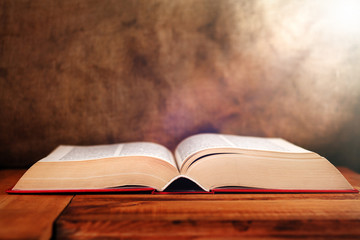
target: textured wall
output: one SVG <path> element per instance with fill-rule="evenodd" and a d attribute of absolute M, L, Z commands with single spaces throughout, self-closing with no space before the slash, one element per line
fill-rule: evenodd
<path fill-rule="evenodd" d="M 321 154 L 337 165 L 346 165 L 360 172 L 359 152 L 360 144 L 360 32 L 336 18 L 337 1 L 245 1 L 78 1 L 37 1 L 0 0 L 0 141 L 1 167 L 25 167 L 43 157 L 59 144 L 96 144 L 143 140 L 159 142 L 173 149 L 178 142 L 185 137 L 198 132 L 217 132 L 246 135 L 282 137 Z"/>

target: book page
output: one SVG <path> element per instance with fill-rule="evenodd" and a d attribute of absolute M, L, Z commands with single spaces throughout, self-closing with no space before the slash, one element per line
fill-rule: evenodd
<path fill-rule="evenodd" d="M 49 155 L 45 158 L 39 161 L 45 162 L 62 161 L 76 161 L 91 160 L 96 159 L 113 157 L 117 155 L 118 149 L 121 149 L 123 144 L 108 144 L 110 145 L 105 145 L 83 146 L 78 146 L 62 145 L 58 147 Z"/>
<path fill-rule="evenodd" d="M 147 142 L 136 142 L 132 143 L 124 143 L 120 153 L 119 152 L 119 156 L 147 156 L 161 159 L 166 161 L 170 163 L 175 166 L 176 166 L 174 158 L 171 152 L 165 147 L 159 144 Z"/>
<path fill-rule="evenodd" d="M 309 152 L 311 151 L 309 151 L 284 140 L 279 138 L 273 138 L 253 137 L 229 135 L 221 135 L 221 137 L 225 139 L 236 148 L 254 150 L 268 151 L 277 152 L 302 153 Z"/>
<path fill-rule="evenodd" d="M 168 162 L 175 166 L 175 161 L 171 153 L 168 149 L 161 145 L 155 143 L 145 142 L 136 142 L 132 143 L 114 144 L 105 145 L 83 146 L 60 146 L 54 150 L 51 154 L 40 161 L 45 162 L 70 161 L 79 161 L 100 159 L 107 158 L 117 157 L 134 156 L 141 156 L 152 157 L 160 159 Z"/>
<path fill-rule="evenodd" d="M 250 150 L 269 151 L 276 152 L 302 153 L 311 152 L 307 150 L 290 143 L 282 139 L 278 138 L 250 137 L 246 136 L 242 136 L 219 134 L 212 134 L 202 134 L 194 135 L 182 141 L 178 146 L 175 152 L 176 160 L 179 167 L 181 166 L 183 161 L 195 153 L 203 150 L 215 148 L 232 148 Z"/>
<path fill-rule="evenodd" d="M 199 151 L 207 149 L 223 147 L 232 147 L 234 146 L 225 139 L 221 137 L 220 138 L 221 134 L 217 134 L 205 133 L 203 134 L 199 134 L 191 136 L 182 141 L 178 146 L 175 151 L 176 160 L 179 167 L 181 166 L 183 161 L 193 154 Z"/>

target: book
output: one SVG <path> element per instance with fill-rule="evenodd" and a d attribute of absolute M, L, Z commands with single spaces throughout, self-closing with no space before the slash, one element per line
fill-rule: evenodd
<path fill-rule="evenodd" d="M 159 144 L 148 142 L 137 142 L 90 146 L 75 146 L 61 145 L 46 157 L 37 162 L 27 170 L 10 192 L 16 193 L 27 192 L 98 192 L 149 190 L 153 189 L 158 192 L 169 191 L 175 186 L 175 191 L 185 191 L 197 190 L 207 192 L 247 191 L 274 192 L 357 192 L 336 168 L 328 160 L 314 152 L 307 150 L 280 138 L 267 138 L 208 133 L 204 133 L 191 136 L 180 142 L 176 148 L 173 155 L 169 149 Z M 182 187 L 183 184 L 191 187 Z"/>

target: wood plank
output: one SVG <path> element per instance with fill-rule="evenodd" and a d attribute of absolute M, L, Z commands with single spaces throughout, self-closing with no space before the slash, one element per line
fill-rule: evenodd
<path fill-rule="evenodd" d="M 265 237 L 270 238 L 304 237 L 313 239 L 336 238 L 343 239 L 360 238 L 360 195 L 356 193 L 347 194 L 239 194 L 205 195 L 198 194 L 190 195 L 77 195 L 56 222 L 56 238 L 61 239 L 114 238 L 144 238 L 149 239 L 188 238 L 219 239 L 240 237 L 259 238 Z M 360 175 L 347 169 L 340 169 L 354 186 L 359 186 L 360 180 Z"/>
<path fill-rule="evenodd" d="M 0 239 L 49 239 L 52 234 L 52 227 L 54 221 L 72 199 L 73 195 L 14 195 L 6 194 L 5 190 L 13 186 L 26 170 L 0 170 Z"/>
<path fill-rule="evenodd" d="M 321 235 L 333 237 L 345 237 L 360 236 L 360 202 L 356 200 L 248 200 L 213 201 L 209 200 L 178 201 L 174 200 L 164 201 L 122 201 L 121 196 L 109 198 L 101 195 L 99 204 L 83 196 L 75 200 L 61 217 L 56 226 L 59 239 L 66 237 L 87 238 L 92 236 L 103 237 L 117 236 L 122 237 L 145 237 L 152 236 L 157 238 L 161 236 L 170 237 L 186 236 L 191 237 L 210 237 L 257 236 L 271 236 L 276 237 L 292 235 L 297 236 L 314 236 Z"/>

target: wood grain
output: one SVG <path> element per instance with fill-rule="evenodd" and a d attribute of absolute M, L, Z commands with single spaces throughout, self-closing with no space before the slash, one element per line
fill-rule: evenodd
<path fill-rule="evenodd" d="M 359 32 L 343 32 L 346 26 L 337 28 L 329 12 L 337 1 L 344 5 L 341 0 L 297 1 L 225 0 L 221 1 L 205 0 L 165 1 L 124 0 L 87 1 L 83 0 L 25 1 L 1 0 L 0 5 L 0 107 L 1 111 L 0 132 L 0 167 L 26 167 L 45 156 L 59 144 L 98 144 L 145 140 L 158 142 L 172 149 L 185 137 L 200 132 L 216 132 L 247 135 L 282 137 L 321 154 L 337 165 L 345 165 L 360 172 L 358 152 L 360 140 L 360 67 Z"/>
<path fill-rule="evenodd" d="M 52 235 L 52 230 L 53 222 L 56 218 L 72 199 L 72 195 L 50 195 L 46 196 L 42 195 L 10 195 L 5 193 L 5 190 L 11 188 L 25 171 L 26 170 L 0 170 L 0 239 L 49 239 Z"/>
<path fill-rule="evenodd" d="M 114 238 L 132 239 L 136 238 L 147 239 L 167 239 L 171 238 L 190 239 L 229 239 L 241 237 L 274 239 L 279 238 L 342 239 L 358 239 L 360 235 L 360 194 L 233 194 L 211 195 L 115 195 L 77 195 L 55 223 L 56 239 L 81 239 Z M 360 175 L 346 169 L 340 169 L 354 186 L 359 186 L 360 180 Z"/>

